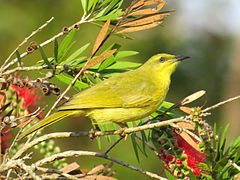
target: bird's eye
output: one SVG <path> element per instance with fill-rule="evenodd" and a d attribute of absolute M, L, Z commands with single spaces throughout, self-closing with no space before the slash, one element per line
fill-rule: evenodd
<path fill-rule="evenodd" d="M 159 59 L 160 62 L 164 62 L 165 60 L 166 59 L 162 57 Z"/>

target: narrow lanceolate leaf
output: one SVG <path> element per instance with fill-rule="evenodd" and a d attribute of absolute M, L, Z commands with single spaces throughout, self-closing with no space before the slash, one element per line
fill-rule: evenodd
<path fill-rule="evenodd" d="M 104 25 L 99 33 L 94 45 L 92 52 L 92 56 L 94 54 L 101 44 L 105 37 L 107 33 L 111 20 L 109 18 L 106 23 Z"/>
<path fill-rule="evenodd" d="M 166 3 L 166 1 L 161 1 L 161 3 L 155 7 L 154 8 L 142 9 L 131 13 L 127 16 L 131 16 L 142 15 L 153 14 L 161 10 Z"/>
<path fill-rule="evenodd" d="M 118 27 L 123 27 L 138 26 L 149 24 L 156 21 L 163 20 L 163 19 L 165 16 L 169 16 L 171 14 L 167 13 L 169 14 L 165 13 L 167 14 L 160 14 L 149 16 L 148 15 L 140 18 L 138 18 L 124 24 L 123 24 L 120 26 Z"/>
<path fill-rule="evenodd" d="M 206 92 L 205 90 L 201 90 L 199 91 L 194 93 L 188 96 L 182 100 L 180 104 L 183 105 L 188 104 L 203 96 Z"/>
<path fill-rule="evenodd" d="M 21 57 L 19 51 L 16 51 L 16 55 L 19 65 L 21 65 Z"/>
<path fill-rule="evenodd" d="M 102 62 L 109 57 L 115 53 L 117 49 L 115 49 L 105 52 L 97 57 L 86 66 L 85 66 L 84 70 L 85 70 L 98 64 Z"/>
<path fill-rule="evenodd" d="M 145 0 L 141 0 L 139 1 L 132 6 L 131 9 L 131 10 L 134 9 L 141 7 L 144 5 Z"/>
<path fill-rule="evenodd" d="M 81 0 L 82 5 L 84 13 L 88 12 L 87 11 L 87 9 L 88 1 L 86 0 Z"/>
<path fill-rule="evenodd" d="M 127 33 L 132 32 L 139 31 L 147 29 L 153 28 L 161 24 L 163 21 L 159 21 L 161 22 L 154 22 L 146 25 L 133 27 L 127 28 L 117 32 L 118 33 Z"/>
<path fill-rule="evenodd" d="M 76 29 L 72 29 L 74 30 L 71 30 L 61 43 L 58 49 L 58 59 L 60 59 L 66 51 L 67 48 L 70 44 L 76 31 Z"/>
<path fill-rule="evenodd" d="M 182 131 L 182 132 L 178 134 L 190 145 L 195 149 L 200 152 L 201 152 L 201 151 L 197 143 L 193 140 L 191 136 L 186 133 L 187 132 Z"/>
<path fill-rule="evenodd" d="M 56 38 L 54 41 L 54 57 L 56 62 L 58 62 L 58 43 Z"/>
<path fill-rule="evenodd" d="M 132 143 L 136 157 L 139 162 L 138 148 L 137 143 L 135 137 L 135 133 L 133 133 L 129 136 L 131 136 Z"/>
<path fill-rule="evenodd" d="M 45 64 L 48 65 L 49 68 L 53 69 L 52 65 L 51 64 L 48 60 L 46 55 L 42 47 L 39 45 L 40 52 Z"/>
<path fill-rule="evenodd" d="M 152 0 L 148 1 L 144 0 L 140 0 L 140 1 L 134 4 L 131 9 L 134 9 L 139 8 L 145 6 L 149 6 L 158 4 L 164 2 L 161 0 Z"/>
<path fill-rule="evenodd" d="M 175 124 L 177 124 L 177 125 L 185 129 L 192 130 L 196 129 L 195 128 L 194 124 L 185 122 L 179 122 Z"/>
<path fill-rule="evenodd" d="M 169 171 L 165 169 L 164 171 L 168 180 L 176 180 L 176 179 Z"/>
<path fill-rule="evenodd" d="M 83 46 L 77 50 L 72 54 L 64 61 L 59 64 L 67 64 L 71 62 L 77 58 L 83 51 L 85 51 L 90 44 L 91 43 L 87 43 L 87 44 Z"/>

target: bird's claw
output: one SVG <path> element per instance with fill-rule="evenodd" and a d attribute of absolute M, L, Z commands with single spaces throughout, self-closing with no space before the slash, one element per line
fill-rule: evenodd
<path fill-rule="evenodd" d="M 90 139 L 94 139 L 98 137 L 96 134 L 97 130 L 96 129 L 92 129 L 89 131 L 89 135 Z"/>
<path fill-rule="evenodd" d="M 127 138 L 129 134 L 124 131 L 128 128 L 126 127 L 124 127 L 118 130 L 120 131 L 119 135 L 126 140 L 127 140 Z"/>

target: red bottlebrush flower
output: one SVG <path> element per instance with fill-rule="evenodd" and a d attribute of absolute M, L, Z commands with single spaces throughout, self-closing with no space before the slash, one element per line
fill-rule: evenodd
<path fill-rule="evenodd" d="M 184 140 L 181 136 L 177 134 L 177 143 L 180 148 L 184 149 L 184 151 L 183 153 L 187 155 L 187 166 L 191 168 L 192 169 L 195 176 L 199 177 L 201 174 L 201 172 L 206 172 L 200 169 L 202 168 L 197 164 L 204 162 L 205 162 L 205 158 L 206 154 L 200 152 L 195 149 Z"/>
<path fill-rule="evenodd" d="M 180 159 L 176 160 L 176 165 L 182 165 L 183 164 L 182 160 L 178 160 Z"/>
<path fill-rule="evenodd" d="M 23 106 L 23 108 L 33 105 L 35 105 L 37 100 L 41 99 L 41 96 L 36 96 L 37 90 L 38 92 L 37 88 L 35 88 L 29 89 L 25 87 L 21 88 L 15 85 L 10 86 L 14 89 L 16 89 L 19 97 L 22 97 L 24 101 Z"/>
<path fill-rule="evenodd" d="M 171 155 L 170 155 L 168 156 L 167 157 L 167 162 L 171 162 L 174 161 L 175 157 Z"/>

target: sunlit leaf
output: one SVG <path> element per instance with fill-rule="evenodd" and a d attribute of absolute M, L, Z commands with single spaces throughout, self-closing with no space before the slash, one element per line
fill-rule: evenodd
<path fill-rule="evenodd" d="M 105 37 L 107 33 L 111 20 L 109 18 L 106 23 L 104 25 L 100 31 L 96 40 L 92 51 L 92 55 L 94 54 L 101 44 Z"/>
<path fill-rule="evenodd" d="M 81 0 L 82 5 L 84 13 L 88 12 L 87 11 L 87 7 L 88 3 L 87 4 L 88 0 Z"/>
<path fill-rule="evenodd" d="M 139 52 L 135 51 L 118 51 L 115 56 L 116 59 L 118 59 L 131 56 L 139 54 Z"/>
<path fill-rule="evenodd" d="M 166 1 L 162 1 L 160 4 L 153 8 L 143 9 L 136 11 L 133 12 L 128 15 L 129 16 L 144 15 L 150 14 L 154 14 L 161 10 L 166 3 Z"/>
<path fill-rule="evenodd" d="M 46 55 L 42 47 L 39 45 L 39 48 L 40 52 L 45 64 L 48 65 L 49 68 L 53 69 L 52 65 L 51 64 L 48 60 Z"/>
<path fill-rule="evenodd" d="M 72 61 L 79 56 L 82 52 L 86 50 L 90 44 L 91 43 L 87 43 L 87 44 L 83 46 L 77 50 L 72 54 L 64 61 L 59 64 L 67 64 Z"/>
<path fill-rule="evenodd" d="M 88 8 L 87 8 L 89 12 L 91 9 L 93 10 L 98 2 L 100 0 L 89 0 L 88 3 Z"/>
<path fill-rule="evenodd" d="M 175 178 L 168 170 L 164 169 L 164 171 L 168 179 L 169 180 L 177 180 Z"/>
<path fill-rule="evenodd" d="M 62 74 L 59 74 L 54 76 L 63 82 L 69 85 L 73 80 L 73 78 Z M 78 88 L 80 90 L 84 89 L 88 87 L 89 87 L 89 85 L 81 81 L 77 80 L 74 85 L 74 87 Z"/>
<path fill-rule="evenodd" d="M 114 63 L 116 62 L 114 56 L 110 56 L 110 57 L 106 59 L 106 60 L 101 63 L 98 69 L 98 73 L 99 72 L 105 69 L 110 66 Z"/>
<path fill-rule="evenodd" d="M 221 134 L 220 138 L 221 136 L 220 141 L 220 147 L 223 151 L 224 149 L 224 148 L 226 141 L 226 135 L 229 128 L 230 124 L 227 124 L 223 132 L 222 134 L 221 132 Z"/>
<path fill-rule="evenodd" d="M 184 131 L 180 132 L 182 133 L 178 133 L 184 140 L 196 150 L 200 152 L 201 152 L 201 151 L 198 145 L 192 138 L 189 134 Z"/>
<path fill-rule="evenodd" d="M 96 65 L 100 63 L 115 53 L 117 49 L 112 49 L 114 50 L 110 50 L 106 52 L 105 52 L 94 59 L 89 63 L 88 62 L 87 66 L 85 66 L 84 70 L 85 70 Z"/>
<path fill-rule="evenodd" d="M 162 20 L 165 16 L 169 16 L 171 14 L 157 14 L 155 15 L 150 16 L 146 16 L 139 18 L 135 19 L 129 22 L 126 22 L 126 23 L 119 26 L 120 27 L 124 27 L 139 26 L 148 24 L 153 23 L 153 22 Z"/>
<path fill-rule="evenodd" d="M 16 54 L 17 60 L 19 64 L 20 66 L 21 64 L 21 57 L 19 51 L 16 51 Z"/>
<path fill-rule="evenodd" d="M 58 59 L 60 59 L 63 55 L 70 43 L 71 42 L 76 31 L 76 29 L 72 29 L 74 30 L 71 30 L 61 43 L 58 49 Z"/>
<path fill-rule="evenodd" d="M 201 90 L 199 91 L 194 93 L 188 96 L 181 101 L 181 105 L 189 104 L 190 103 L 196 100 L 197 99 L 198 99 L 203 96 L 206 92 L 205 90 Z"/>
<path fill-rule="evenodd" d="M 126 33 L 139 31 L 148 29 L 153 28 L 161 24 L 163 21 L 158 21 L 160 22 L 155 22 L 145 25 L 133 27 L 127 28 L 119 31 L 116 33 Z"/>

